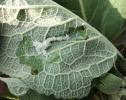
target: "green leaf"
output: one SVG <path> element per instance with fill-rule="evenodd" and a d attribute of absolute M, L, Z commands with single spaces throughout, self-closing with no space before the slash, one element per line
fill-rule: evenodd
<path fill-rule="evenodd" d="M 85 6 L 84 8 L 85 4 L 84 6 L 84 0 L 52 0 L 60 4 L 64 7 L 65 7 L 79 16 L 85 20 L 87 20 L 85 12 Z M 89 2 L 90 2 L 90 1 L 89 0 Z"/>
<path fill-rule="evenodd" d="M 124 87 L 119 93 L 120 96 L 126 96 L 126 89 Z"/>
<path fill-rule="evenodd" d="M 32 90 L 31 90 L 27 92 L 28 93 L 23 96 L 19 97 L 19 100 L 60 100 L 62 99 L 57 99 L 52 96 L 47 96 L 39 94 L 36 92 Z"/>
<path fill-rule="evenodd" d="M 4 81 L 7 85 L 11 93 L 12 93 L 17 96 L 22 95 L 26 93 L 27 93 L 28 88 L 27 87 L 21 80 L 14 78 L 0 78 L 0 80 Z"/>
<path fill-rule="evenodd" d="M 10 91 L 13 94 L 20 96 L 24 95 L 28 90 L 33 90 L 40 94 L 44 94 L 48 96 L 53 94 L 57 98 L 71 99 L 72 98 L 81 98 L 87 96 L 90 91 L 91 87 L 91 83 L 93 79 L 99 77 L 107 72 L 111 69 L 117 58 L 118 52 L 116 48 L 100 33 L 95 29 L 83 20 L 68 10 L 52 1 L 53 0 L 19 0 L 21 1 L 6 2 L 1 2 L 0 9 L 1 9 L 0 20 L 1 24 L 0 25 L 1 32 L 0 37 L 0 45 L 1 43 L 0 52 L 0 72 L 10 76 L 10 78 L 0 78 L 7 84 Z M 22 13 L 25 14 L 19 17 Z M 15 86 L 10 84 L 15 83 Z"/>
<path fill-rule="evenodd" d="M 19 100 L 77 100 L 79 99 L 64 99 L 58 98 L 58 99 L 53 96 L 54 95 L 49 96 L 43 95 L 36 92 L 32 90 L 30 90 L 27 92 L 28 93 L 24 95 L 19 97 Z M 90 99 L 86 97 L 87 98 L 83 98 L 79 100 L 91 100 Z"/>
<path fill-rule="evenodd" d="M 119 0 L 121 1 L 115 0 L 110 0 L 110 2 L 114 8 L 116 8 L 122 17 L 126 19 L 126 4 L 125 0 Z"/>
<path fill-rule="evenodd" d="M 88 22 L 97 29 L 111 40 L 115 38 L 116 37 L 118 37 L 121 33 L 122 28 L 126 18 L 126 4 L 125 0 L 119 0 L 119 1 L 117 0 L 72 0 L 71 2 L 67 0 L 53 0 L 55 1 L 72 11 L 77 14 L 82 18 L 84 19 L 86 18 L 87 22 Z M 83 18 L 82 15 L 84 12 L 85 17 Z M 80 1 L 82 2 L 81 5 L 79 5 L 80 3 Z M 79 11 L 79 15 L 78 13 Z M 80 9 L 81 8 L 83 9 Z"/>
<path fill-rule="evenodd" d="M 120 91 L 120 87 L 122 86 L 122 79 L 112 74 L 108 74 L 104 76 L 99 79 L 99 82 L 96 86 L 99 90 L 106 94 L 112 94 L 116 93 Z"/>
<path fill-rule="evenodd" d="M 120 96 L 116 94 L 112 95 L 111 94 L 108 98 L 108 100 L 122 100 Z"/>

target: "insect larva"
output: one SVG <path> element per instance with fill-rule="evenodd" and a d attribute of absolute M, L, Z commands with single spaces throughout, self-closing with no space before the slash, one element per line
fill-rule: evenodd
<path fill-rule="evenodd" d="M 36 49 L 37 53 L 39 54 L 44 53 L 42 54 L 47 55 L 46 49 L 51 45 L 51 42 L 58 41 L 68 40 L 69 39 L 69 35 L 66 35 L 66 36 L 52 37 L 48 38 L 41 43 L 42 42 L 37 41 L 33 41 L 33 45 Z"/>

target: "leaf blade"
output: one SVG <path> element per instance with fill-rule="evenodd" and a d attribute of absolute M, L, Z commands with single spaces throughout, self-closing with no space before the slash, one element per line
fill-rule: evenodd
<path fill-rule="evenodd" d="M 102 35 L 98 31 L 92 27 L 87 23 L 66 9 L 50 0 L 44 1 L 35 1 L 33 2 L 27 1 L 28 6 L 14 6 L 9 7 L 9 11 L 15 12 L 11 16 L 16 15 L 20 10 L 24 9 L 26 14 L 25 20 L 23 21 L 17 18 L 10 17 L 10 13 L 7 13 L 8 15 L 10 18 L 3 18 L 1 21 L 3 26 L 2 30 L 2 34 L 0 36 L 2 40 L 3 38 L 1 49 L 1 55 L 0 59 L 1 59 L 0 67 L 1 67 L 0 71 L 9 76 L 23 82 L 28 88 L 36 91 L 41 94 L 51 95 L 52 94 L 58 98 L 64 98 L 68 99 L 75 98 L 81 98 L 85 96 L 90 92 L 92 79 L 96 78 L 109 71 L 112 67 L 117 58 L 118 53 L 116 48 Z M 46 45 L 46 48 L 44 49 L 49 55 L 45 57 L 43 53 L 44 52 L 38 53 L 36 49 L 43 49 L 42 45 L 46 40 L 52 41 L 51 45 Z M 71 37 L 67 40 L 62 41 L 62 38 L 67 34 Z M 37 63 L 38 60 L 44 63 L 38 67 L 33 63 Z M 36 74 L 32 74 L 31 71 L 35 68 L 39 72 Z M 86 27 L 83 31 L 81 30 L 75 30 L 79 27 Z M 87 38 L 83 37 L 80 32 L 81 31 L 85 34 L 87 34 Z M 68 31 L 73 27 L 74 32 Z M 37 46 L 34 46 L 34 42 L 36 43 L 37 40 Z M 1 9 L 6 8 L 5 4 Z M 20 57 L 25 57 L 25 61 L 24 58 L 20 59 Z M 107 67 L 103 66 L 107 64 Z M 16 91 L 13 91 L 14 95 Z M 6 12 L 7 8 L 4 12 Z M 33 57 L 31 61 L 31 57 Z M 38 68 L 41 67 L 42 69 Z M 16 9 L 16 14 L 15 11 Z M 18 94 L 21 95 L 23 94 Z"/>

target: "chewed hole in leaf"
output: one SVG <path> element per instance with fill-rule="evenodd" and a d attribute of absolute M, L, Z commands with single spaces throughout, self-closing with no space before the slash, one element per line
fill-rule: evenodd
<path fill-rule="evenodd" d="M 32 69 L 31 72 L 32 75 L 36 75 L 40 72 L 36 69 Z"/>
<path fill-rule="evenodd" d="M 83 25 L 78 27 L 77 26 L 76 31 L 80 31 L 83 30 L 83 31 L 87 28 L 85 27 L 87 26 Z"/>
<path fill-rule="evenodd" d="M 21 9 L 18 14 L 17 17 L 18 20 L 20 21 L 24 21 L 26 18 L 26 13 L 24 9 Z"/>

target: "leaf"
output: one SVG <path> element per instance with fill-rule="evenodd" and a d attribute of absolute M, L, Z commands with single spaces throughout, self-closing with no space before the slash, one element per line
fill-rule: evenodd
<path fill-rule="evenodd" d="M 93 1 L 91 4 L 94 6 L 89 9 L 95 9 L 90 11 L 92 11 L 92 15 L 91 15 L 89 20 L 88 20 L 91 25 L 93 26 L 106 36 L 111 40 L 120 35 L 122 33 L 120 33 L 122 29 L 123 25 L 125 21 L 125 18 L 122 17 L 120 12 L 118 10 L 119 7 L 122 7 L 122 9 L 126 9 L 125 8 L 126 5 L 125 0 L 119 0 L 121 1 L 115 0 L 106 0 L 102 1 L 100 0 L 96 0 L 98 1 Z M 114 6 L 117 5 L 119 6 L 115 6 L 117 7 Z M 119 5 L 117 4 L 121 4 Z"/>
<path fill-rule="evenodd" d="M 116 95 L 110 95 L 108 99 L 109 100 L 121 100 L 120 96 L 119 96 L 115 94 Z"/>
<path fill-rule="evenodd" d="M 11 93 L 12 93 L 17 96 L 22 95 L 26 93 L 27 93 L 28 88 L 27 87 L 21 80 L 13 78 L 0 78 L 0 80 L 4 81 L 8 86 L 9 89 Z"/>
<path fill-rule="evenodd" d="M 96 85 L 97 88 L 101 91 L 106 94 L 114 94 L 120 91 L 120 87 L 122 86 L 122 79 L 112 74 L 108 74 L 103 77 L 101 77 L 100 81 L 99 79 L 99 84 Z"/>
<path fill-rule="evenodd" d="M 0 20 L 1 24 L 0 25 L 1 32 L 0 37 L 0 45 L 1 43 L 0 52 L 0 72 L 10 76 L 10 78 L 0 78 L 2 80 L 7 84 L 9 89 L 11 93 L 20 96 L 24 95 L 29 90 L 33 90 L 40 94 L 44 94 L 48 96 L 53 94 L 57 98 L 71 99 L 72 98 L 81 98 L 87 96 L 90 91 L 91 87 L 91 83 L 93 79 L 99 77 L 103 74 L 107 73 L 111 69 L 117 58 L 118 52 L 116 48 L 101 34 L 95 29 L 77 16 L 61 6 L 50 0 L 21 0 L 19 1 L 15 0 L 12 2 L 7 0 L 1 2 L 0 9 L 1 9 Z M 15 86 L 10 84 L 15 83 Z M 23 91 L 21 90 L 23 86 Z"/>
<path fill-rule="evenodd" d="M 50 97 L 43 95 L 39 94 L 34 91 L 30 90 L 31 91 L 28 91 L 26 95 L 20 97 L 19 100 L 59 100 L 57 99 L 52 96 L 48 96 Z"/>
<path fill-rule="evenodd" d="M 19 97 L 19 100 L 70 100 L 68 99 L 58 99 L 51 95 L 52 96 L 48 96 L 40 94 L 32 90 L 30 90 L 27 92 L 28 93 L 24 95 Z M 91 100 L 87 98 L 81 98 L 83 99 L 79 99 L 82 100 Z M 71 99 L 74 100 L 79 100 L 77 99 Z"/>
<path fill-rule="evenodd" d="M 84 18 L 81 16 L 80 15 L 82 15 L 82 12 L 85 13 L 85 17 L 84 20 L 86 17 L 87 22 L 88 22 L 97 29 L 111 40 L 119 36 L 121 33 L 122 28 L 126 18 L 126 4 L 125 0 L 119 0 L 121 1 L 115 0 L 72 0 L 71 2 L 67 0 L 53 0 L 60 4 L 77 14 L 81 17 Z M 79 1 L 82 1 L 81 5 L 79 5 Z M 84 9 L 83 11 L 78 8 L 82 8 Z M 76 12 L 76 9 L 78 9 L 78 12 Z M 79 14 L 78 13 L 79 11 Z"/>
<path fill-rule="evenodd" d="M 110 0 L 110 3 L 114 6 L 112 7 L 116 8 L 121 15 L 122 17 L 126 19 L 126 4 L 125 0 L 120 0 L 120 2 L 117 0 Z"/>
<path fill-rule="evenodd" d="M 119 92 L 120 97 L 121 96 L 126 96 L 126 89 L 125 88 L 123 89 Z"/>
<path fill-rule="evenodd" d="M 85 12 L 85 6 L 84 8 L 85 4 L 84 6 L 84 0 L 52 0 L 60 4 L 64 7 L 65 7 L 79 16 L 85 20 L 87 20 Z M 89 0 L 89 2 L 90 2 L 90 1 Z"/>

